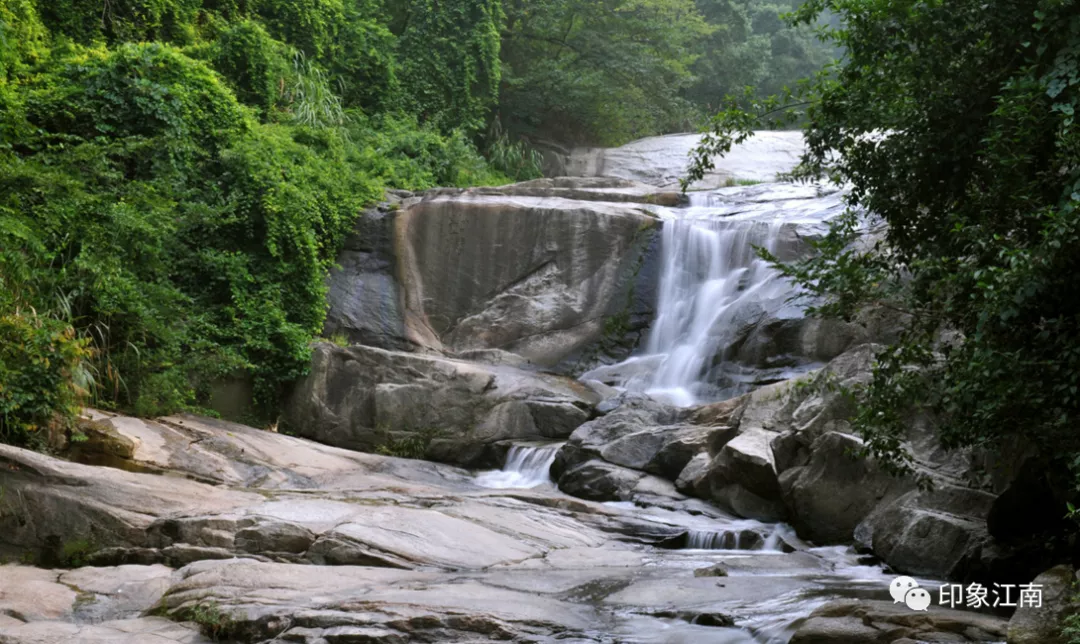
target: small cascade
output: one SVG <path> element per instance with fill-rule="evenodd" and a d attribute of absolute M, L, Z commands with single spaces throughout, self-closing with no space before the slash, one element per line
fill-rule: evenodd
<path fill-rule="evenodd" d="M 563 443 L 551 444 L 517 444 L 512 446 L 506 455 L 506 462 L 502 470 L 494 470 L 481 473 L 474 480 L 479 486 L 499 489 L 514 488 L 530 488 L 551 482 L 549 470 L 557 454 Z"/>
<path fill-rule="evenodd" d="M 764 549 L 765 540 L 758 532 L 747 530 L 730 530 L 716 531 L 692 530 L 687 533 L 685 548 L 690 549 L 713 550 L 757 550 Z"/>
<path fill-rule="evenodd" d="M 791 302 L 798 289 L 757 254 L 760 247 L 786 262 L 809 251 L 804 239 L 822 234 L 828 220 L 843 210 L 839 193 L 819 193 L 815 187 L 778 185 L 691 193 L 689 207 L 660 210 L 663 223 L 656 315 L 644 351 L 620 364 L 601 367 L 583 376 L 625 389 L 642 392 L 676 406 L 690 406 L 735 397 L 765 382 L 795 377 L 816 365 L 798 357 L 767 366 L 739 358 L 752 329 L 762 324 L 803 318 L 802 309 Z"/>
<path fill-rule="evenodd" d="M 690 406 L 704 399 L 726 397 L 740 393 L 737 383 L 730 383 L 726 392 L 708 392 L 708 375 L 713 363 L 747 326 L 763 315 L 781 308 L 795 290 L 756 253 L 759 246 L 777 254 L 784 222 L 781 216 L 740 222 L 716 217 L 716 208 L 699 196 L 683 216 L 666 222 L 663 231 L 663 264 L 656 317 L 648 343 L 647 354 L 662 356 L 647 390 L 649 394 L 681 406 Z"/>
<path fill-rule="evenodd" d="M 732 528 L 724 530 L 689 529 L 685 536 L 685 549 L 709 550 L 751 550 L 773 552 L 792 551 L 792 547 L 787 541 L 793 536 L 790 527 L 780 524 L 770 525 L 761 524 L 758 529 L 744 528 Z M 795 543 L 799 543 L 796 538 Z"/>

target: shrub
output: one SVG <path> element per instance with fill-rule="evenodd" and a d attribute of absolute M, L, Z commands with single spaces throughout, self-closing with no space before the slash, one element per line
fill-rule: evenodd
<path fill-rule="evenodd" d="M 88 340 L 77 337 L 73 327 L 60 320 L 41 315 L 18 296 L 20 288 L 8 257 L 0 260 L 0 442 L 39 447 L 46 445 L 49 430 L 65 430 L 87 393 L 85 363 L 91 356 Z"/>

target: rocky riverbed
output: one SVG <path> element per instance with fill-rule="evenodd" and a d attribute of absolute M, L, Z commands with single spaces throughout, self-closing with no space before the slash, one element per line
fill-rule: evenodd
<path fill-rule="evenodd" d="M 472 472 L 445 465 L 354 452 L 226 422 L 187 416 L 150 421 L 94 414 L 104 458 L 123 469 L 74 463 L 9 447 L 0 447 L 4 486 L 0 523 L 8 557 L 32 556 L 59 569 L 10 564 L 0 568 L 0 642 L 204 642 L 211 635 L 246 642 L 567 641 L 602 642 L 785 642 L 813 610 L 830 609 L 806 623 L 813 633 L 856 619 L 889 625 L 890 632 L 943 633 L 985 641 L 1002 640 L 1006 621 L 983 615 L 935 611 L 917 620 L 886 605 L 888 577 L 879 566 L 844 547 L 813 548 L 784 527 L 738 518 L 669 489 L 658 489 L 656 505 L 590 502 L 565 495 L 552 486 L 495 490 L 478 486 Z M 701 534 L 721 535 L 714 551 L 687 548 Z"/>
<path fill-rule="evenodd" d="M 1024 531 L 1060 507 L 1019 502 L 1040 495 L 1039 463 L 1018 449 L 1012 462 L 990 464 L 985 454 L 939 450 L 931 419 L 912 414 L 908 439 L 918 472 L 932 487 L 892 476 L 858 453 L 862 441 L 851 433 L 852 395 L 869 376 L 874 354 L 904 323 L 895 314 L 874 310 L 846 323 L 806 319 L 752 248 L 763 243 L 784 258 L 798 257 L 842 205 L 839 193 L 816 186 L 735 185 L 685 197 L 672 188 L 690 139 L 664 136 L 612 151 L 581 150 L 563 162 L 578 175 L 495 188 L 398 194 L 362 215 L 329 281 L 331 308 L 324 335 L 338 341 L 315 343 L 311 371 L 291 392 L 277 432 L 192 415 L 146 420 L 87 410 L 78 440 L 47 455 L 0 445 L 0 638 L 0 644 L 208 642 L 582 642 L 818 644 L 1045 641 L 1067 604 L 1072 569 L 1046 573 L 1055 592 L 1045 609 L 996 614 L 941 608 L 915 611 L 890 597 L 889 582 L 902 572 L 933 594 L 942 581 L 1026 583 L 1052 564 L 1052 554 L 1032 549 Z M 711 180 L 770 180 L 791 166 L 799 137 L 779 133 L 730 157 Z M 243 414 L 245 382 L 232 382 L 215 393 L 214 403 L 225 414 Z"/>

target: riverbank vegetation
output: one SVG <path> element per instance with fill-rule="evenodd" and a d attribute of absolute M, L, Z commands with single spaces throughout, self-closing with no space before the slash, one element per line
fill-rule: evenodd
<path fill-rule="evenodd" d="M 321 331 L 326 308 L 324 279 L 358 212 L 390 188 L 485 185 L 540 176 L 539 145 L 618 144 L 638 136 L 690 128 L 732 86 L 781 84 L 824 61 L 831 49 L 777 17 L 793 5 L 759 0 L 302 0 L 0 0 L 0 442 L 43 446 L 49 429 L 61 432 L 81 404 L 151 415 L 205 406 L 216 384 L 239 380 L 251 383 L 256 401 L 251 422 L 272 421 L 282 390 L 307 368 L 309 341 Z"/>
<path fill-rule="evenodd" d="M 1055 472 L 1080 472 L 1080 283 L 1074 278 L 1080 267 L 1080 4 L 1072 0 L 907 3 L 888 0 L 811 0 L 799 10 L 802 21 L 815 23 L 826 10 L 840 19 L 830 38 L 847 52 L 844 59 L 798 94 L 760 102 L 749 111 L 732 106 L 715 117 L 711 135 L 698 152 L 698 172 L 708 165 L 708 158 L 781 113 L 807 119 L 808 152 L 801 172 L 807 176 L 827 175 L 850 186 L 848 215 L 836 221 L 818 256 L 782 269 L 825 302 L 816 309 L 824 315 L 851 316 L 866 306 L 886 306 L 908 316 L 911 322 L 901 341 L 881 354 L 856 424 L 866 437 L 868 451 L 898 470 L 918 470 L 904 446 L 912 415 L 921 412 L 933 417 L 946 448 L 990 448 L 1006 463 L 1034 448 L 1046 461 L 1038 477 L 1045 484 L 1030 503 L 1049 503 L 1060 520 L 1072 490 Z M 872 247 L 855 241 L 869 229 L 876 229 Z"/>

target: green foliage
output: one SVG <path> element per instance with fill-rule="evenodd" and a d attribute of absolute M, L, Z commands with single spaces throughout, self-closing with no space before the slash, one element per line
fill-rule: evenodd
<path fill-rule="evenodd" d="M 60 557 L 60 563 L 61 567 L 70 568 L 79 568 L 85 566 L 89 563 L 89 556 L 97 549 L 90 539 L 75 539 L 64 543 L 61 548 Z"/>
<path fill-rule="evenodd" d="M 254 0 L 251 4 L 255 13 L 274 37 L 298 49 L 310 58 L 320 59 L 329 54 L 334 40 L 344 24 L 346 15 L 344 0 Z"/>
<path fill-rule="evenodd" d="M 507 18 L 503 36 L 504 77 L 498 114 L 514 137 L 551 138 L 573 144 L 617 145 L 634 138 L 665 132 L 697 129 L 703 112 L 715 110 L 727 94 L 741 94 L 744 87 L 751 86 L 751 96 L 763 97 L 819 69 L 833 54 L 832 46 L 819 41 L 809 27 L 793 26 L 780 18 L 796 4 L 758 0 L 553 0 L 525 2 L 508 0 L 504 5 Z"/>
<path fill-rule="evenodd" d="M 46 26 L 54 33 L 61 33 L 79 43 L 86 44 L 104 40 L 111 43 L 159 40 L 182 44 L 190 43 L 195 37 L 195 24 L 200 4 L 199 0 L 110 0 L 104 3 L 91 0 L 50 0 L 36 3 Z"/>
<path fill-rule="evenodd" d="M 504 83 L 498 112 L 513 136 L 548 137 L 573 143 L 620 144 L 633 138 L 653 134 L 676 122 L 684 128 L 691 109 L 680 97 L 680 91 L 692 81 L 693 47 L 711 31 L 690 0 L 546 0 L 539 2 L 505 2 L 506 22 L 503 38 Z"/>
<path fill-rule="evenodd" d="M 338 36 L 330 46 L 330 52 L 325 61 L 331 80 L 342 89 L 342 100 L 349 107 L 362 108 L 370 113 L 392 110 L 401 106 L 401 90 L 398 75 L 399 63 L 395 55 L 396 39 L 386 26 L 364 14 L 358 7 L 354 7 L 347 15 Z"/>
<path fill-rule="evenodd" d="M 288 109 L 297 124 L 315 128 L 343 127 L 348 120 L 342 100 L 333 90 L 327 74 L 317 66 L 307 61 L 303 54 L 298 54 L 294 61 L 294 78 L 287 93 Z"/>
<path fill-rule="evenodd" d="M 1019 439 L 1080 470 L 1080 436 L 1075 429 L 1080 411 L 1080 292 L 1074 276 L 1080 266 L 1080 134 L 1074 116 L 1080 105 L 1080 13 L 1075 0 L 924 3 L 888 1 L 813 0 L 799 9 L 802 21 L 814 21 L 825 9 L 836 13 L 844 27 L 832 30 L 832 39 L 848 53 L 831 75 L 820 76 L 808 90 L 806 175 L 826 174 L 850 186 L 850 210 L 819 245 L 820 256 L 784 268 L 789 275 L 826 300 L 815 308 L 819 313 L 848 316 L 869 303 L 895 308 L 910 316 L 910 324 L 900 344 L 881 354 L 856 425 L 868 439 L 868 450 L 901 471 L 911 467 L 904 443 L 912 407 L 926 408 L 940 420 L 940 435 L 946 447 L 976 446 L 1001 447 Z M 737 138 L 761 122 L 760 115 L 732 112 L 713 121 L 713 143 Z M 869 243 L 854 243 L 860 233 L 885 223 Z"/>
<path fill-rule="evenodd" d="M 743 94 L 744 88 L 751 87 L 750 97 L 760 99 L 782 93 L 785 87 L 794 87 L 799 80 L 810 76 L 830 61 L 836 51 L 829 43 L 820 41 L 809 26 L 792 24 L 784 17 L 802 3 L 782 0 L 775 2 L 756 0 L 697 0 L 697 5 L 709 23 L 719 26 L 704 42 L 698 58 L 692 68 L 696 80 L 684 93 L 693 103 L 715 109 L 722 108 L 725 97 Z"/>
<path fill-rule="evenodd" d="M 407 25 L 400 39 L 401 77 L 407 108 L 424 122 L 430 122 L 444 132 L 459 129 L 470 135 L 483 130 L 488 110 L 498 99 L 500 76 L 500 51 L 499 28 L 502 18 L 500 0 L 409 0 Z"/>
<path fill-rule="evenodd" d="M 524 181 L 543 177 L 543 156 L 523 140 L 512 141 L 506 133 L 501 131 L 501 124 L 496 120 L 488 134 L 488 144 L 485 156 L 492 167 L 515 181 Z"/>
<path fill-rule="evenodd" d="M 211 600 L 184 607 L 174 613 L 171 618 L 177 621 L 192 622 L 198 625 L 201 633 L 215 642 L 227 641 L 232 637 L 237 626 L 230 616 L 225 613 L 217 602 Z"/>
<path fill-rule="evenodd" d="M 46 442 L 48 430 L 64 430 L 66 419 L 77 413 L 88 392 L 83 388 L 85 363 L 92 355 L 87 340 L 76 336 L 74 329 L 64 321 L 40 315 L 17 297 L 19 277 L 12 273 L 10 258 L 0 259 L 0 442 L 19 445 L 41 446 Z"/>
<path fill-rule="evenodd" d="M 496 185 L 509 182 L 507 178 L 493 169 L 469 142 L 462 131 L 454 131 L 442 136 L 432 125 L 419 126 L 414 117 L 386 115 L 367 120 L 357 119 L 349 128 L 350 139 L 356 143 L 360 163 L 389 186 L 412 190 L 420 190 L 438 186 L 459 186 Z"/>
<path fill-rule="evenodd" d="M 391 456 L 400 458 L 421 459 L 425 456 L 430 443 L 435 439 L 443 435 L 445 431 L 435 428 L 426 428 L 420 431 L 401 438 L 395 438 L 387 432 L 384 442 L 376 448 L 376 453 L 387 456 Z"/>
<path fill-rule="evenodd" d="M 25 72 L 27 68 L 38 62 L 47 54 L 48 34 L 38 15 L 35 4 L 32 0 L 0 0 L 0 88 L 10 79 Z"/>
<path fill-rule="evenodd" d="M 281 97 L 282 91 L 281 85 L 288 72 L 288 62 L 284 45 L 273 39 L 260 23 L 249 20 L 243 20 L 225 27 L 218 38 L 212 54 L 213 67 L 226 78 L 238 100 L 245 104 L 258 108 L 265 116 Z"/>
<path fill-rule="evenodd" d="M 1080 644 L 1080 611 L 1076 611 L 1066 616 L 1063 624 L 1062 636 L 1066 644 Z M 1072 599 L 1073 603 L 1080 606 L 1080 594 L 1076 594 Z"/>
<path fill-rule="evenodd" d="M 685 96 L 715 34 L 744 28 L 712 17 L 704 0 L 506 0 L 107 0 L 0 0 L 0 277 L 11 292 L 0 297 L 0 437 L 9 443 L 44 444 L 41 428 L 61 428 L 82 402 L 151 415 L 208 404 L 211 383 L 226 376 L 252 378 L 258 400 L 255 415 L 273 417 L 280 392 L 304 370 L 325 314 L 325 276 L 358 211 L 389 187 L 412 189 L 495 184 L 541 176 L 542 158 L 534 146 L 543 138 L 612 143 L 692 123 L 697 113 Z M 776 25 L 744 7 L 746 35 Z"/>

